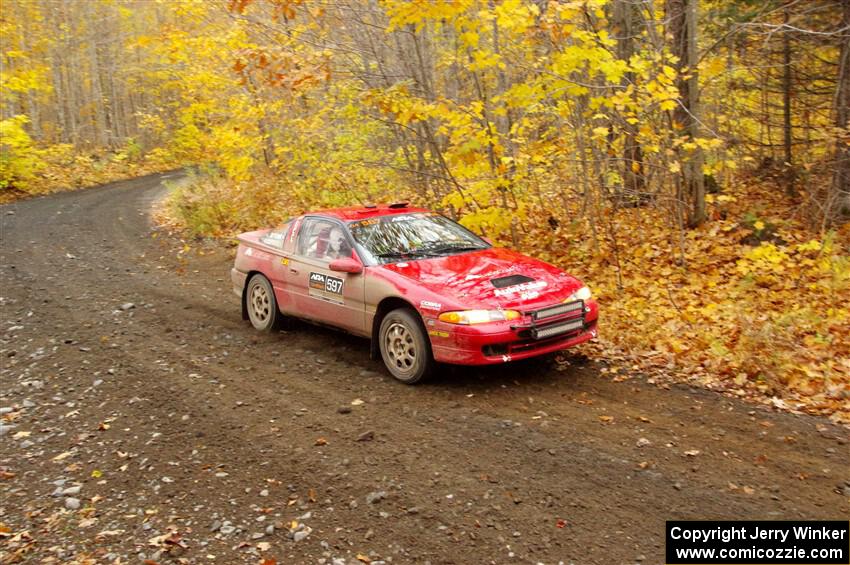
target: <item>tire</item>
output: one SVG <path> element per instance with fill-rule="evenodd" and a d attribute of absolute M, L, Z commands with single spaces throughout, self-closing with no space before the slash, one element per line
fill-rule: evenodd
<path fill-rule="evenodd" d="M 422 323 L 417 314 L 406 308 L 401 308 L 389 312 L 382 320 L 379 332 L 379 348 L 385 365 L 394 378 L 406 384 L 414 384 L 427 378 L 432 371 L 435 363 L 433 359 L 429 341 L 426 336 Z"/>
<path fill-rule="evenodd" d="M 249 319 L 253 327 L 259 331 L 270 332 L 274 330 L 279 326 L 282 316 L 278 309 L 272 285 L 265 276 L 257 274 L 250 279 L 247 286 L 245 300 Z"/>

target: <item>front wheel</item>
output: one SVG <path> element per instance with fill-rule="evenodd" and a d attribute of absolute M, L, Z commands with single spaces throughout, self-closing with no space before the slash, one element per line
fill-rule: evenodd
<path fill-rule="evenodd" d="M 254 328 L 260 331 L 269 332 L 275 329 L 278 325 L 282 316 L 277 307 L 275 296 L 272 286 L 265 276 L 257 274 L 250 279 L 246 292 L 246 304 L 249 319 Z"/>
<path fill-rule="evenodd" d="M 435 363 L 431 353 L 430 345 L 418 316 L 414 313 L 407 309 L 401 308 L 392 311 L 385 316 L 381 324 L 379 334 L 379 341 L 382 358 L 386 366 L 392 375 L 401 382 L 408 384 L 414 384 L 426 378 L 432 370 Z"/>

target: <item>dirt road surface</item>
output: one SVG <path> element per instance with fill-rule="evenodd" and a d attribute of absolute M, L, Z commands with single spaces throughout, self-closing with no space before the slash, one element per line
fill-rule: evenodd
<path fill-rule="evenodd" d="M 576 355 L 563 364 L 534 362 L 487 369 L 442 368 L 436 379 L 415 388 L 398 384 L 369 355 L 366 341 L 307 325 L 272 335 L 258 335 L 243 321 L 228 278 L 232 250 L 209 244 L 179 254 L 183 245 L 152 227 L 150 207 L 167 192 L 157 175 L 88 190 L 35 199 L 0 207 L 2 223 L 0 353 L 0 533 L 0 560 L 7 562 L 178 563 L 260 563 L 266 557 L 279 563 L 663 563 L 665 519 L 848 519 L 850 512 L 850 453 L 847 430 L 822 419 L 777 412 L 690 387 L 658 388 L 638 378 L 616 382 Z"/>

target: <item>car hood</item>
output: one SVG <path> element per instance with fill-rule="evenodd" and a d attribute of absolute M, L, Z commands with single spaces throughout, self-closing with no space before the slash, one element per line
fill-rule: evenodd
<path fill-rule="evenodd" d="M 583 285 L 578 279 L 547 263 L 504 248 L 490 248 L 479 251 L 462 253 L 449 256 L 383 265 L 383 268 L 413 280 L 441 297 L 452 300 L 465 308 L 504 308 L 528 310 L 563 301 Z"/>

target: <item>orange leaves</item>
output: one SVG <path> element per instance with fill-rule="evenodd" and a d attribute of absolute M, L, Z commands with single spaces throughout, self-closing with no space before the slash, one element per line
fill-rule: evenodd
<path fill-rule="evenodd" d="M 329 62 L 325 56 L 320 53 L 309 53 L 295 52 L 288 48 L 280 46 L 245 48 L 232 65 L 232 69 L 240 78 L 242 84 L 256 90 L 259 84 L 285 89 L 291 91 L 304 91 L 330 79 L 330 71 Z"/>
<path fill-rule="evenodd" d="M 296 18 L 296 12 L 295 7 L 303 4 L 303 0 L 265 0 L 273 7 L 273 14 L 275 19 L 292 20 Z M 253 4 L 256 0 L 228 0 L 228 10 L 238 14 L 244 14 L 249 5 Z"/>
<path fill-rule="evenodd" d="M 228 0 L 228 10 L 241 14 L 244 12 L 248 5 L 254 1 L 252 0 Z"/>
<path fill-rule="evenodd" d="M 296 15 L 295 7 L 303 4 L 303 0 L 269 0 L 274 7 L 274 17 L 278 20 L 291 20 L 295 19 Z"/>

